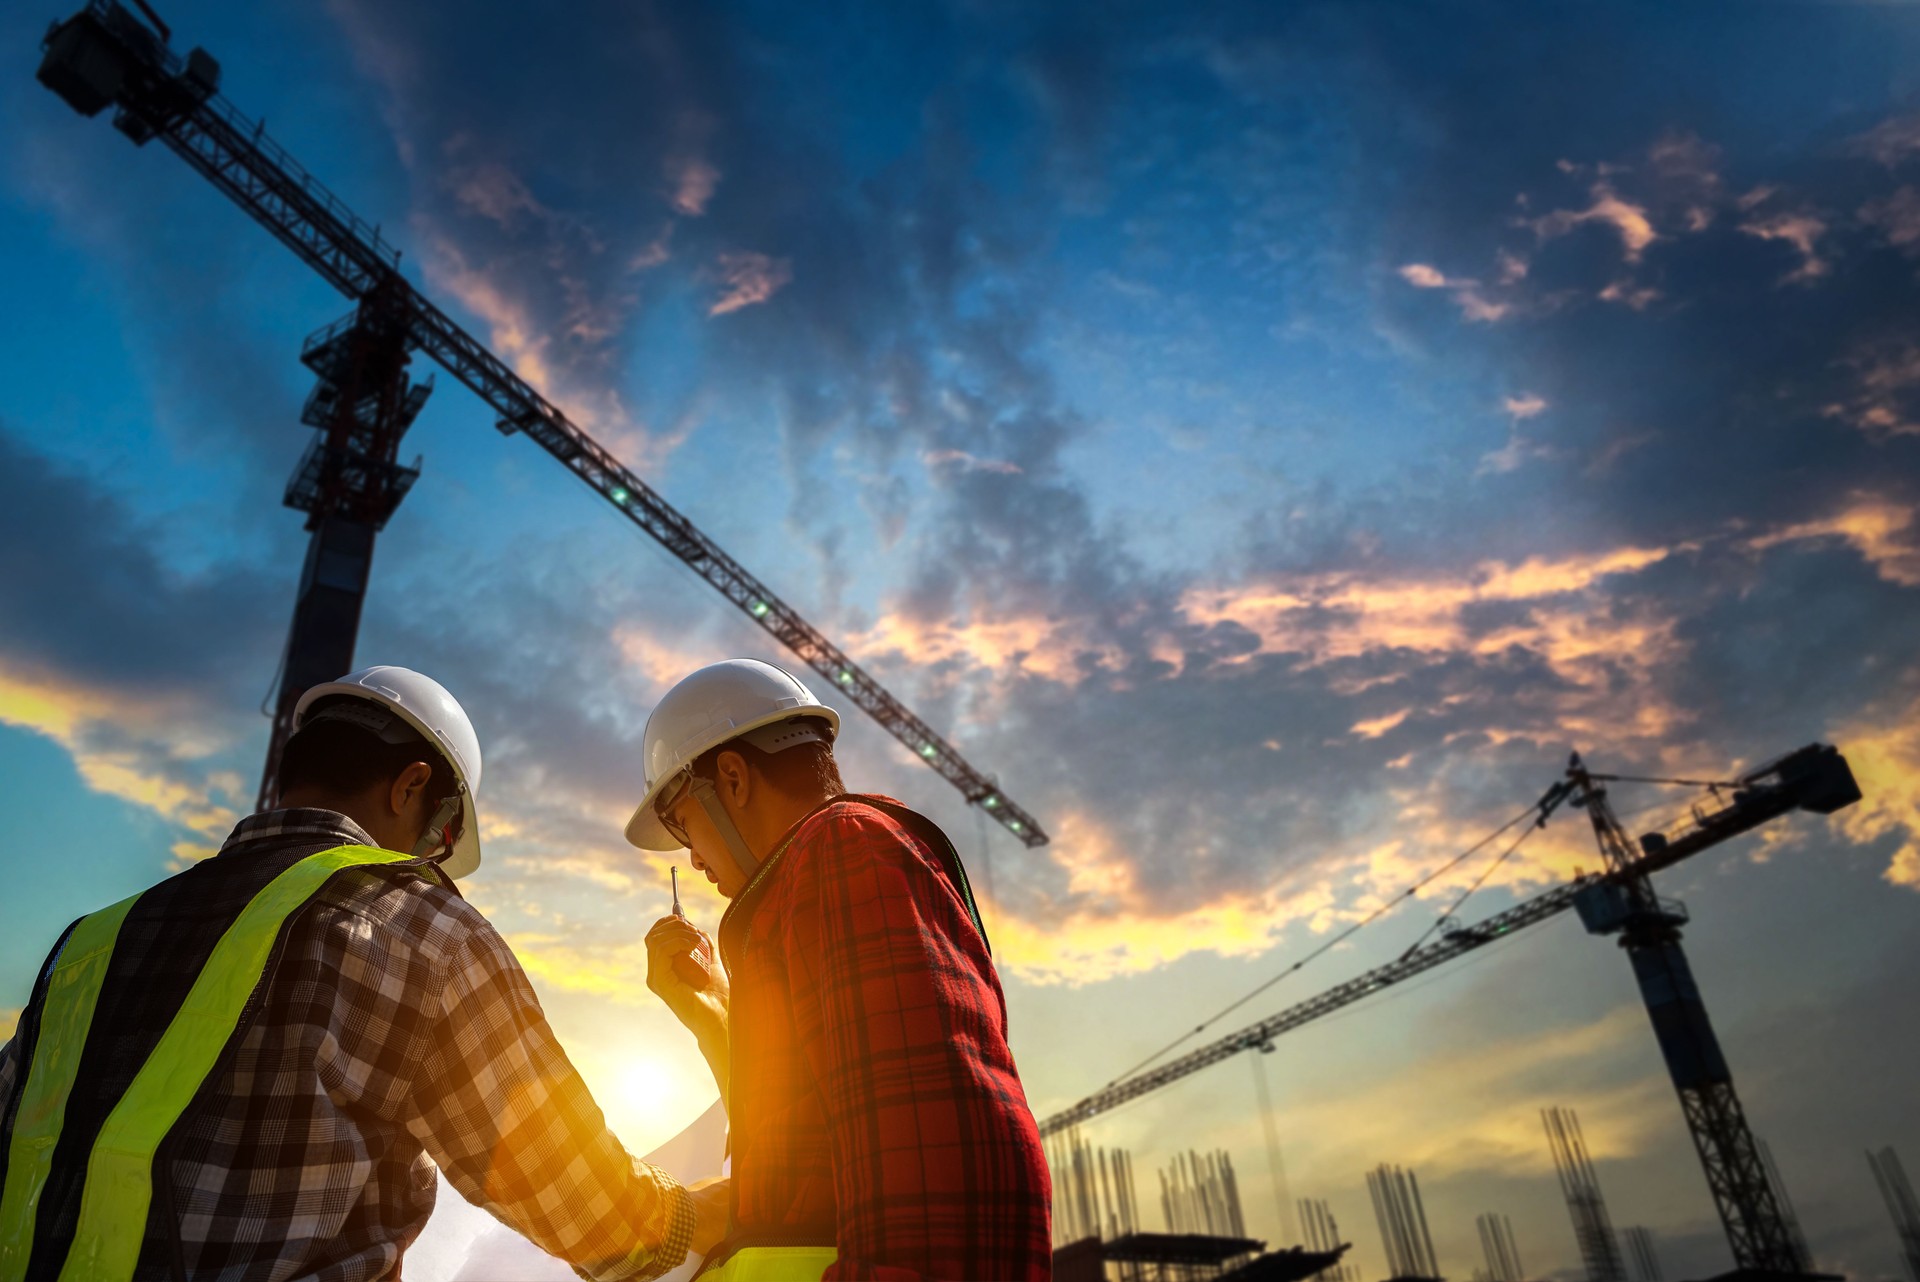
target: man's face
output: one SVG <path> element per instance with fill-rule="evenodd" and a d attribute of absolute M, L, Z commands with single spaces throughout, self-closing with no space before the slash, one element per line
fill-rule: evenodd
<path fill-rule="evenodd" d="M 694 867 L 706 875 L 724 898 L 732 899 L 744 889 L 748 878 L 738 867 L 727 845 L 720 837 L 705 809 L 693 796 L 690 787 L 683 785 L 671 799 L 656 803 L 656 812 L 669 833 L 688 848 Z"/>

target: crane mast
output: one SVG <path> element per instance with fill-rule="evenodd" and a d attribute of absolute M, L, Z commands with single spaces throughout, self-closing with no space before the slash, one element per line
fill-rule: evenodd
<path fill-rule="evenodd" d="M 829 639 L 402 276 L 398 251 L 218 93 L 219 64 L 201 48 L 182 57 L 169 47 L 170 33 L 142 0 L 134 0 L 145 22 L 115 0 L 92 0 L 82 11 L 50 28 L 38 79 L 89 118 L 112 106 L 115 126 L 138 144 L 160 139 L 365 313 L 374 297 L 381 323 L 398 327 L 408 351 L 421 351 L 488 403 L 503 434 L 524 433 L 866 713 L 937 773 L 1031 849 L 1049 841 L 1038 822 Z M 370 537 L 359 562 L 371 557 Z"/>
<path fill-rule="evenodd" d="M 1593 934 L 1617 934 L 1631 965 L 1738 1268 L 1785 1274 L 1807 1274 L 1812 1264 L 1796 1239 L 1746 1119 L 1727 1063 L 1681 943 L 1681 927 L 1690 919 L 1684 905 L 1657 897 L 1648 874 L 1638 867 L 1639 854 L 1611 810 L 1607 794 L 1575 754 L 1568 773 L 1578 792 L 1574 804 L 1585 808 L 1611 875 L 1583 889 L 1574 903 L 1585 926 Z"/>

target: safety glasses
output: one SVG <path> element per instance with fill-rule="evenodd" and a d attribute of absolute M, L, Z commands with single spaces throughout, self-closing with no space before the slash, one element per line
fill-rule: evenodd
<path fill-rule="evenodd" d="M 655 814 L 669 834 L 684 847 L 690 847 L 690 839 L 686 831 L 672 816 L 672 812 L 689 793 L 691 778 L 683 777 L 681 784 L 669 794 L 664 792 L 657 796 L 654 805 Z"/>

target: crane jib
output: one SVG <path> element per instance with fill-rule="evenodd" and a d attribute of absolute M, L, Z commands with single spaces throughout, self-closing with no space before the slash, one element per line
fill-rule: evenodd
<path fill-rule="evenodd" d="M 199 48 L 182 58 L 168 47 L 166 32 L 157 32 L 115 0 L 93 0 L 83 10 L 49 30 L 37 78 L 86 117 L 114 107 L 114 125 L 140 145 L 158 137 L 344 295 L 358 301 L 377 295 L 403 318 L 408 341 L 492 406 L 503 431 L 522 431 L 583 478 L 628 518 L 828 679 L 922 760 L 1031 849 L 1049 841 L 1038 822 L 795 612 L 763 587 L 716 544 L 400 275 L 400 253 L 218 93 L 219 65 Z"/>

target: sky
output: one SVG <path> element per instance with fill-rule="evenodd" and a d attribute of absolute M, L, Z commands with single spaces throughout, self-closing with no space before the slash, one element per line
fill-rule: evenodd
<path fill-rule="evenodd" d="M 1867 796 L 1832 819 L 1796 815 L 1662 875 L 1694 914 L 1687 945 L 1756 1131 L 1771 1145 L 1820 1264 L 1853 1277 L 1896 1277 L 1900 1257 L 1861 1150 L 1892 1144 L 1920 1167 L 1913 986 L 1920 924 L 1920 24 L 1908 5 L 635 4 L 174 3 L 174 43 L 220 59 L 223 93 L 401 250 L 406 274 L 992 775 L 1054 838 L 1027 851 L 850 706 L 840 753 L 851 784 L 901 797 L 944 824 L 972 866 L 1008 999 L 1011 1041 L 1036 1113 L 1064 1108 L 1302 958 L 1541 795 L 1576 749 L 1610 772 L 1715 779 L 1815 739 L 1840 745 Z M 210 853 L 251 806 L 305 533 L 279 498 L 307 440 L 300 342 L 348 304 L 171 153 L 77 116 L 31 78 L 50 7 L 0 11 L 0 272 L 11 302 L 0 395 L 0 1031 L 65 923 Z M 692 1043 L 644 990 L 643 932 L 666 907 L 669 863 L 624 845 L 646 713 L 680 674 L 724 656 L 786 657 L 711 590 L 445 375 L 402 448 L 424 473 L 379 542 L 357 658 L 427 670 L 465 702 L 484 742 L 484 866 L 467 888 L 521 956 L 561 1037 L 635 1152 L 675 1133 L 712 1099 Z M 1131 1150 L 1153 1224 L 1152 1172 L 1186 1149 L 1232 1152 L 1255 1234 L 1285 1239 L 1251 1074 L 1268 1075 L 1291 1196 L 1327 1199 L 1366 1278 L 1386 1267 L 1363 1176 L 1384 1161 L 1417 1171 L 1443 1269 L 1459 1278 L 1481 1265 L 1474 1216 L 1507 1213 L 1531 1275 L 1580 1274 L 1538 1113 L 1578 1109 L 1616 1224 L 1649 1226 L 1669 1278 L 1720 1273 L 1730 1259 L 1624 958 L 1563 917 L 1092 1122 L 1086 1140 Z M 1401 953 L 1488 864 L 1477 858 L 1214 1026 L 1259 1018 Z M 1567 810 L 1491 873 L 1463 914 L 1497 911 L 1600 862 L 1582 816 Z M 1685 815 L 1686 790 L 1618 786 L 1613 800 L 1634 830 Z M 711 928 L 724 904 L 702 888 L 687 910 Z"/>

